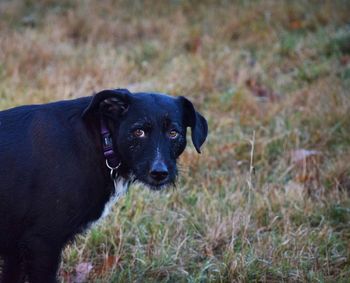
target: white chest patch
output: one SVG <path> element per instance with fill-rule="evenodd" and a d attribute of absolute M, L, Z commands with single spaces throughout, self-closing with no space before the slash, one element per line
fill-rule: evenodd
<path fill-rule="evenodd" d="M 122 178 L 118 178 L 120 179 L 114 180 L 115 193 L 114 191 L 114 193 L 110 198 L 106 204 L 105 203 L 104 209 L 100 218 L 100 220 L 106 217 L 110 212 L 114 204 L 127 192 L 128 188 L 128 182 L 127 182 Z"/>
<path fill-rule="evenodd" d="M 98 219 L 94 221 L 89 223 L 87 227 L 88 227 L 92 228 L 97 226 L 101 223 L 102 223 L 104 218 L 109 214 L 113 206 L 127 191 L 129 186 L 127 180 L 126 182 L 123 178 L 119 178 L 121 179 L 114 180 L 114 183 L 115 191 L 113 195 L 111 195 L 108 201 L 105 205 L 103 211 L 101 215 Z"/>

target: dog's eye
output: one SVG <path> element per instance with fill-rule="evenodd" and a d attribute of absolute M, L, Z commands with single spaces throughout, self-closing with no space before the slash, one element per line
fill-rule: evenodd
<path fill-rule="evenodd" d="M 178 131 L 172 130 L 168 133 L 169 138 L 174 139 L 176 139 L 178 137 L 179 133 L 177 132 Z"/>
<path fill-rule="evenodd" d="M 145 136 L 145 132 L 144 131 L 140 129 L 136 129 L 133 133 L 134 136 L 140 138 L 146 137 Z"/>

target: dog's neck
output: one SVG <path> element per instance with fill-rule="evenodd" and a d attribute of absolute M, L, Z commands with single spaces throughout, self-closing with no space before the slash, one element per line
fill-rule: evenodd
<path fill-rule="evenodd" d="M 118 150 L 115 146 L 115 144 L 113 148 L 113 142 L 116 143 L 116 140 L 113 140 L 113 136 L 115 139 L 115 134 L 114 129 L 106 118 L 101 115 L 98 119 L 99 123 L 97 125 L 98 131 L 96 132 L 101 145 L 100 151 L 101 150 L 104 156 L 106 169 L 110 171 L 110 177 L 113 182 L 118 178 L 122 178 L 132 182 L 133 180 L 129 166 L 124 162 L 123 163 Z"/>
<path fill-rule="evenodd" d="M 113 182 L 114 187 L 114 191 L 110 197 L 109 201 L 105 205 L 104 210 L 102 214 L 102 218 L 106 216 L 115 202 L 122 196 L 127 192 L 129 185 L 129 180 L 125 179 L 119 175 L 119 168 L 121 164 L 116 152 L 114 152 L 112 135 L 110 131 L 107 126 L 106 120 L 102 117 L 100 119 L 100 132 L 102 140 L 102 148 L 105 159 L 107 168 L 110 170 L 110 176 Z"/>
<path fill-rule="evenodd" d="M 105 155 L 106 163 L 107 167 L 112 170 L 117 170 L 121 164 L 113 148 L 113 144 L 112 135 L 108 128 L 104 117 L 100 117 L 100 130 L 102 141 L 102 146 L 104 157 Z"/>

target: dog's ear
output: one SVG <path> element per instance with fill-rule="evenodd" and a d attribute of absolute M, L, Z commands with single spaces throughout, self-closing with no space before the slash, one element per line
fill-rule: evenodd
<path fill-rule="evenodd" d="M 191 133 L 192 141 L 198 153 L 201 153 L 200 148 L 206 139 L 208 132 L 208 125 L 206 120 L 201 114 L 196 111 L 192 103 L 186 98 L 182 96 L 179 97 L 179 98 L 182 104 L 183 110 L 183 120 L 186 127 L 191 127 Z"/>
<path fill-rule="evenodd" d="M 91 102 L 83 112 L 82 116 L 84 117 L 88 115 L 89 113 L 98 112 L 110 117 L 114 117 L 125 114 L 127 112 L 129 105 L 129 98 L 132 94 L 126 89 L 110 89 L 108 90 L 104 90 L 95 94 L 92 98 Z"/>

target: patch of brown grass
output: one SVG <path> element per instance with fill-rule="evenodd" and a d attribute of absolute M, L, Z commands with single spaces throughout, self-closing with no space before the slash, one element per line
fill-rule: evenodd
<path fill-rule="evenodd" d="M 236 282 L 257 281 L 280 282 L 340 281 L 349 279 L 350 269 L 349 155 L 350 103 L 348 92 L 350 84 L 349 50 L 346 42 L 349 37 L 347 1 L 233 1 L 229 2 L 193 1 L 148 2 L 106 1 L 13 1 L 0 2 L 0 109 L 22 104 L 37 103 L 88 95 L 97 90 L 114 87 L 127 87 L 134 90 L 167 92 L 190 97 L 209 120 L 210 134 L 202 155 L 198 156 L 191 146 L 180 159 L 182 175 L 177 189 L 159 194 L 152 194 L 137 186 L 115 207 L 114 214 L 102 225 L 93 229 L 66 248 L 60 274 L 63 282 L 71 282 L 80 268 L 93 267 L 87 276 L 91 282 Z M 305 153 L 316 152 L 297 161 L 292 157 L 299 148 Z"/>

